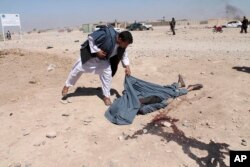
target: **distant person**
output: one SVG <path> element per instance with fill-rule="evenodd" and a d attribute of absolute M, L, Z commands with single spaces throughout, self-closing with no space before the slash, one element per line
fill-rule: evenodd
<path fill-rule="evenodd" d="M 246 34 L 247 33 L 248 23 L 249 25 L 248 19 L 244 16 L 242 23 L 241 29 L 241 33 L 243 33 L 243 30 Z"/>
<path fill-rule="evenodd" d="M 173 33 L 174 36 L 175 34 L 175 25 L 176 23 L 175 18 L 172 18 L 171 22 L 170 20 L 170 26 L 171 30 Z"/>
<path fill-rule="evenodd" d="M 10 40 L 11 40 L 11 34 L 9 30 L 8 30 L 6 34 L 7 39 Z"/>
<path fill-rule="evenodd" d="M 115 74 L 117 70 L 119 62 L 122 61 L 123 66 L 125 69 L 125 74 L 130 75 L 131 73 L 129 65 L 129 61 L 126 49 L 128 45 L 133 43 L 133 39 L 132 34 L 128 31 L 124 31 L 118 34 L 113 27 L 109 26 L 105 26 L 96 31 L 89 35 L 87 40 L 81 45 L 81 54 L 80 59 L 76 62 L 71 71 L 66 81 L 62 91 L 62 96 L 67 98 L 68 89 L 75 84 L 80 77 L 84 73 L 91 73 L 98 74 L 100 78 L 102 85 L 103 100 L 106 106 L 111 105 L 110 94 L 111 84 L 112 78 Z"/>

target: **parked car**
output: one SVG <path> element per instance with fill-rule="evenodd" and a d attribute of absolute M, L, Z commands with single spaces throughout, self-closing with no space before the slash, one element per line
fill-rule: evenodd
<path fill-rule="evenodd" d="M 146 27 L 147 30 L 153 30 L 153 26 L 150 24 L 142 23 L 141 22 L 142 26 Z"/>
<path fill-rule="evenodd" d="M 125 28 L 131 31 L 138 30 L 143 31 L 141 30 L 146 30 L 146 26 L 145 28 L 141 23 L 134 23 L 130 25 Z"/>
<path fill-rule="evenodd" d="M 242 22 L 240 21 L 232 21 L 230 22 L 226 23 L 228 24 L 221 26 L 224 28 L 238 28 L 242 26 Z"/>
<path fill-rule="evenodd" d="M 98 30 L 102 27 L 108 26 L 106 25 L 97 25 L 94 29 L 94 31 L 97 31 Z M 115 30 L 120 33 L 122 30 L 121 28 L 114 27 Z"/>

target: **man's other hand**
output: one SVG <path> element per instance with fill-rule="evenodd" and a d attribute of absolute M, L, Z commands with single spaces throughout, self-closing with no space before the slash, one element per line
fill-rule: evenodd
<path fill-rule="evenodd" d="M 105 54 L 107 53 L 101 50 L 98 52 L 97 51 L 97 56 L 100 58 L 105 58 L 107 54 Z"/>
<path fill-rule="evenodd" d="M 130 67 L 128 66 L 126 66 L 125 69 L 125 74 L 129 76 L 131 75 Z"/>

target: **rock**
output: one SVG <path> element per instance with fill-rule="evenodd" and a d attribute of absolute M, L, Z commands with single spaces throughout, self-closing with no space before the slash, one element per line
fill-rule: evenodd
<path fill-rule="evenodd" d="M 12 116 L 13 114 L 14 113 L 10 113 L 9 116 Z"/>
<path fill-rule="evenodd" d="M 73 41 L 76 42 L 76 43 L 81 41 L 78 40 Z"/>
<path fill-rule="evenodd" d="M 202 72 L 199 74 L 204 75 L 205 75 L 205 72 Z"/>
<path fill-rule="evenodd" d="M 64 113 L 61 115 L 67 117 L 71 114 L 66 113 Z"/>
<path fill-rule="evenodd" d="M 49 71 L 53 71 L 56 67 L 56 65 L 54 64 L 50 64 L 47 69 L 48 73 Z"/>
<path fill-rule="evenodd" d="M 8 166 L 10 167 L 21 167 L 21 163 L 17 162 L 19 163 L 14 163 L 11 165 Z"/>
<path fill-rule="evenodd" d="M 110 160 L 109 165 L 109 167 L 119 167 L 118 163 L 119 164 L 120 163 L 116 160 Z"/>
<path fill-rule="evenodd" d="M 144 134 L 148 132 L 148 130 L 147 129 L 143 129 L 143 132 Z"/>
<path fill-rule="evenodd" d="M 52 49 L 54 47 L 50 46 L 47 46 L 46 50 L 47 49 Z"/>
<path fill-rule="evenodd" d="M 32 167 L 32 164 L 30 163 L 25 163 L 25 167 Z"/>
<path fill-rule="evenodd" d="M 67 104 L 69 102 L 66 100 L 61 100 L 59 101 L 63 104 Z"/>
<path fill-rule="evenodd" d="M 68 98 L 67 101 L 68 103 L 72 103 L 74 101 L 70 98 Z"/>
<path fill-rule="evenodd" d="M 184 120 L 183 124 L 182 122 L 182 126 L 187 127 L 191 126 L 190 125 L 188 121 L 187 120 Z"/>
<path fill-rule="evenodd" d="M 36 84 L 38 82 L 35 80 L 30 80 L 29 83 L 32 84 Z"/>
<path fill-rule="evenodd" d="M 242 138 L 241 145 L 246 146 L 247 146 L 247 142 L 244 138 L 243 140 Z"/>
<path fill-rule="evenodd" d="M 26 136 L 30 134 L 30 132 L 29 131 L 25 131 L 23 134 L 23 136 Z"/>
<path fill-rule="evenodd" d="M 199 111 L 200 114 L 202 114 L 202 111 Z"/>
<path fill-rule="evenodd" d="M 57 134 L 56 132 L 52 131 L 50 133 L 49 131 L 46 135 L 46 137 L 51 139 L 56 138 Z"/>
<path fill-rule="evenodd" d="M 172 126 L 172 124 L 166 121 L 165 121 L 161 123 L 163 126 L 168 127 L 168 128 Z"/>
<path fill-rule="evenodd" d="M 122 140 L 123 142 L 124 138 L 123 136 L 119 136 L 118 138 L 121 142 Z"/>
<path fill-rule="evenodd" d="M 214 75 L 214 72 L 210 72 L 211 75 Z"/>
<path fill-rule="evenodd" d="M 40 141 L 36 142 L 32 145 L 38 147 L 42 145 L 45 145 L 46 143 L 46 141 Z"/>

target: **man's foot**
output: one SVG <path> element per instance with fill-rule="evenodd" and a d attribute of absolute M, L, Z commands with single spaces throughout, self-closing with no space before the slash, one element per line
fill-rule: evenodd
<path fill-rule="evenodd" d="M 183 78 L 182 75 L 179 74 L 178 77 L 178 82 L 180 85 L 180 87 L 185 87 L 186 86 Z"/>
<path fill-rule="evenodd" d="M 193 85 L 190 85 L 187 87 L 188 91 L 197 90 L 201 89 L 202 87 L 203 89 L 203 85 L 201 84 L 197 84 Z"/>
<path fill-rule="evenodd" d="M 67 95 L 69 87 L 64 86 L 62 90 L 62 96 L 65 97 Z"/>
<path fill-rule="evenodd" d="M 110 98 L 106 97 L 104 97 L 103 100 L 106 106 L 110 106 L 112 104 Z"/>

